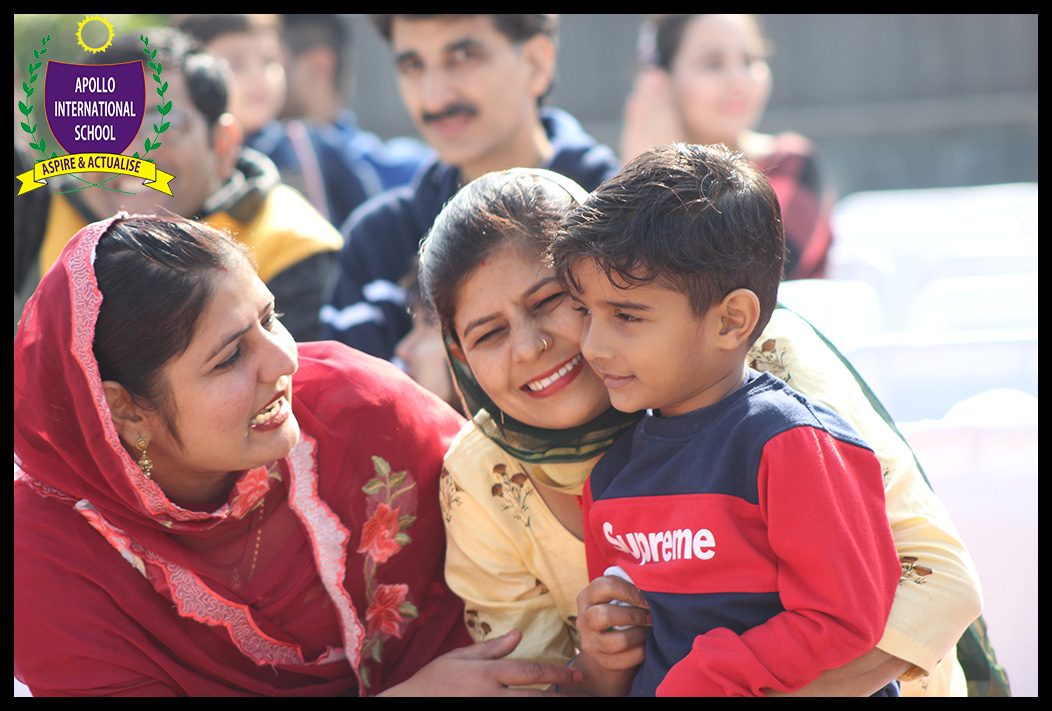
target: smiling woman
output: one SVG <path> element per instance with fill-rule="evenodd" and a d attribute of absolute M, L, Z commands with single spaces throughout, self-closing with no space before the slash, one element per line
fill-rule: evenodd
<path fill-rule="evenodd" d="M 443 454 L 464 420 L 393 366 L 334 343 L 296 345 L 279 320 L 272 297 L 240 247 L 222 232 L 184 219 L 121 214 L 78 231 L 28 303 L 14 343 L 14 578 L 14 675 L 37 695 L 322 696 L 391 693 L 495 693 L 524 679 L 566 682 L 573 671 L 498 660 L 518 639 L 467 649 L 461 602 L 444 585 L 438 482 Z"/>
<path fill-rule="evenodd" d="M 285 406 L 282 432 L 266 437 L 252 419 L 270 406 L 291 399 L 291 377 L 296 369 L 296 345 L 275 316 L 273 297 L 256 275 L 241 245 L 193 223 L 161 222 L 148 231 L 132 219 L 117 222 L 99 244 L 96 271 L 100 288 L 107 297 L 100 311 L 95 346 L 104 391 L 119 434 L 125 442 L 148 441 L 154 479 L 171 498 L 189 501 L 214 501 L 226 497 L 237 473 L 285 457 L 299 438 L 298 427 Z M 133 338 L 153 331 L 154 338 Z"/>
<path fill-rule="evenodd" d="M 546 170 L 515 169 L 488 174 L 466 185 L 445 207 L 421 247 L 421 289 L 432 304 L 447 342 L 453 376 L 472 422 L 463 428 L 446 457 L 440 493 L 447 526 L 446 580 L 466 602 L 466 623 L 477 641 L 520 629 L 524 637 L 514 656 L 561 664 L 573 657 L 576 638 L 577 593 L 587 584 L 579 496 L 593 464 L 616 437 L 639 418 L 613 410 L 602 382 L 585 363 L 580 348 L 582 320 L 541 255 L 568 212 L 586 193 L 569 179 Z"/>

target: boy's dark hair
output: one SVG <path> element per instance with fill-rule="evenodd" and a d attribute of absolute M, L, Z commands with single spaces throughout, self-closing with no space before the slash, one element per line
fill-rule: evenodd
<path fill-rule="evenodd" d="M 736 288 L 748 288 L 758 296 L 762 310 L 751 340 L 759 336 L 774 310 L 785 257 L 785 244 L 778 199 L 763 173 L 741 155 L 721 146 L 676 144 L 654 148 L 633 160 L 616 176 L 603 183 L 566 221 L 564 233 L 553 241 L 548 251 L 560 281 L 577 290 L 572 267 L 581 259 L 593 259 L 614 285 L 625 289 L 653 282 L 687 295 L 694 315 L 701 316 Z"/>

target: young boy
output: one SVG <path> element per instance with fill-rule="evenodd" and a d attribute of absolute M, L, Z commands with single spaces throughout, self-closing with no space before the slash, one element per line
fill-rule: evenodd
<path fill-rule="evenodd" d="M 777 200 L 765 177 L 742 157 L 723 148 L 679 144 L 652 149 L 594 192 L 551 248 L 552 260 L 584 315 L 581 350 L 606 385 L 615 408 L 651 412 L 602 457 L 585 488 L 585 539 L 590 579 L 601 576 L 608 566 L 621 566 L 642 592 L 651 613 L 644 660 L 633 677 L 600 668 L 599 647 L 584 632 L 579 663 L 593 684 L 610 684 L 637 695 L 751 695 L 793 690 L 871 650 L 881 638 L 901 571 L 886 515 L 880 464 L 868 446 L 832 411 L 808 400 L 774 377 L 746 368 L 745 355 L 774 310 L 786 250 Z"/>

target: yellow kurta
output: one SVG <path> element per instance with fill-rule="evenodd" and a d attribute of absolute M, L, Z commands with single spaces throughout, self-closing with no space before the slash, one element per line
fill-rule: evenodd
<path fill-rule="evenodd" d="M 845 417 L 874 449 L 883 466 L 888 515 L 903 571 L 880 649 L 915 665 L 904 677 L 903 695 L 966 695 L 965 679 L 953 652 L 956 641 L 981 611 L 981 597 L 976 570 L 944 507 L 924 481 L 910 449 L 874 409 L 848 369 L 805 321 L 790 311 L 778 308 L 747 359 L 751 367 L 780 377 L 797 390 L 826 405 Z M 511 656 L 564 663 L 574 656 L 576 595 L 587 584 L 584 546 L 552 514 L 520 464 L 468 422 L 447 453 L 441 491 L 448 543 L 446 569 L 447 582 L 466 602 L 466 621 L 476 640 L 498 636 L 516 627 L 523 631 L 523 641 Z"/>
<path fill-rule="evenodd" d="M 446 579 L 452 590 L 464 600 L 466 623 L 477 642 L 502 635 L 513 629 L 521 630 L 524 638 L 512 656 L 562 664 L 575 656 L 577 603 L 576 596 L 587 583 L 584 545 L 558 521 L 518 462 L 495 444 L 473 423 L 469 421 L 454 440 L 447 455 L 440 489 L 447 534 Z M 593 462 L 582 465 L 590 471 Z"/>

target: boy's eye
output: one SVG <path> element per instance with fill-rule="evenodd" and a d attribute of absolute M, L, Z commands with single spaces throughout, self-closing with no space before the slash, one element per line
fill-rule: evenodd
<path fill-rule="evenodd" d="M 577 312 L 583 316 L 589 316 L 590 314 L 589 310 L 584 306 L 579 303 L 575 303 L 572 307 L 573 310 Z"/>

